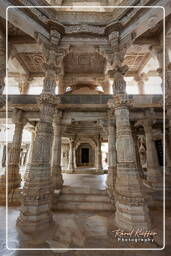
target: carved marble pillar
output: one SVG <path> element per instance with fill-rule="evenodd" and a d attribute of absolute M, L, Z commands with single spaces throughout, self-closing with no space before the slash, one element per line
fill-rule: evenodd
<path fill-rule="evenodd" d="M 61 152 L 62 126 L 61 122 L 62 120 L 62 113 L 61 111 L 57 109 L 55 112 L 53 124 L 54 132 L 53 138 L 52 155 L 52 164 L 51 168 L 53 183 L 53 188 L 56 189 L 61 189 L 63 184 L 63 180 L 61 172 Z"/>
<path fill-rule="evenodd" d="M 30 167 L 32 160 L 33 145 L 34 143 L 36 132 L 36 127 L 31 127 L 33 128 L 29 128 L 29 129 L 31 133 L 31 139 L 28 153 L 26 166 L 26 170 L 24 176 L 24 180 L 26 181 L 27 179 L 30 168 Z"/>
<path fill-rule="evenodd" d="M 147 205 L 144 199 L 143 192 L 142 194 L 141 180 L 137 169 L 135 148 L 130 126 L 129 117 L 129 112 L 125 95 L 115 98 L 115 103 L 116 129 L 117 166 L 117 173 L 115 189 L 116 191 L 116 213 L 115 217 L 116 225 L 121 228 L 130 230 L 135 229 L 141 228 L 147 230 L 150 225 L 150 220 Z"/>
<path fill-rule="evenodd" d="M 114 195 L 116 176 L 117 169 L 116 152 L 116 135 L 115 122 L 113 118 L 114 116 L 114 112 L 111 108 L 108 113 L 108 155 L 109 163 L 107 179 L 106 184 L 107 184 L 109 197 L 111 198 L 112 202 L 114 202 Z"/>
<path fill-rule="evenodd" d="M 56 66 L 56 40 L 54 45 L 50 44 L 44 48 L 44 57 L 46 61 L 45 66 L 45 78 L 43 84 L 43 89 L 38 101 L 40 109 L 40 120 L 38 124 L 35 138 L 33 146 L 32 160 L 29 171 L 27 180 L 24 185 L 22 202 L 21 206 L 20 215 L 17 220 L 17 223 L 23 231 L 32 233 L 38 231 L 42 229 L 47 229 L 53 221 L 51 209 L 52 189 L 52 178 L 50 170 L 51 168 L 51 154 L 53 133 L 53 129 L 52 125 L 54 112 L 54 105 L 56 104 L 55 93 L 56 81 L 56 77 L 58 70 Z M 59 33 L 55 31 L 56 32 L 51 34 L 59 36 Z"/>
<path fill-rule="evenodd" d="M 157 152 L 156 149 L 155 144 L 152 137 L 152 121 L 149 119 L 147 119 L 142 121 L 142 124 L 144 128 L 145 132 L 146 142 L 146 148 L 147 166 L 147 180 L 150 185 L 154 188 L 157 188 L 161 186 L 162 178 L 162 176 L 158 160 Z"/>
<path fill-rule="evenodd" d="M 8 192 L 9 196 L 12 193 L 13 194 L 16 189 L 20 187 L 21 183 L 21 176 L 19 172 L 20 164 L 20 155 L 22 139 L 22 135 L 24 126 L 26 124 L 26 120 L 23 116 L 23 112 L 20 110 L 15 109 L 13 115 L 13 121 L 15 125 L 15 128 L 13 138 L 9 152 L 7 169 L 5 172 L 5 174 L 0 177 L 0 187 L 1 195 L 0 200 L 2 204 L 2 201 L 5 202 L 5 200 L 4 196 L 6 192 L 6 174 L 8 177 L 8 185 L 7 183 L 8 188 Z M 11 196 L 8 197 L 9 201 L 7 201 L 11 204 L 15 201 L 14 194 L 11 198 Z"/>
<path fill-rule="evenodd" d="M 97 155 L 96 170 L 98 172 L 102 172 L 103 171 L 102 162 L 102 155 L 101 146 L 101 142 L 100 135 L 97 140 L 97 150 L 96 148 L 97 152 L 96 150 L 97 154 L 95 155 Z"/>
<path fill-rule="evenodd" d="M 137 168 L 136 159 L 135 147 L 130 125 L 129 116 L 129 111 L 128 107 L 129 101 L 126 94 L 126 83 L 123 76 L 127 72 L 128 68 L 127 66 L 116 66 L 115 69 L 110 71 L 110 75 L 113 76 L 114 80 L 113 87 L 114 99 L 109 102 L 109 107 L 113 107 L 115 111 L 116 125 L 116 139 L 117 161 L 117 173 L 115 187 L 115 196 L 116 206 L 115 221 L 117 226 L 125 230 L 129 230 L 141 228 L 147 230 L 150 225 L 150 220 L 147 206 L 144 200 L 144 198 L 141 185 L 142 185 L 138 170 Z"/>
<path fill-rule="evenodd" d="M 69 153 L 68 169 L 69 174 L 70 173 L 73 173 L 74 171 L 74 151 L 73 153 L 74 149 L 74 139 L 72 138 L 70 138 Z"/>
<path fill-rule="evenodd" d="M 135 81 L 137 82 L 139 94 L 142 95 L 146 94 L 145 93 L 144 83 L 147 79 L 148 80 L 147 76 L 144 75 L 146 74 L 141 73 L 143 74 L 140 74 L 134 77 Z"/>

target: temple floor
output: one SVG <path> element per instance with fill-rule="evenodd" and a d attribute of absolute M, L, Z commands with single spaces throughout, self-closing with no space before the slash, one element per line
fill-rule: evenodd
<path fill-rule="evenodd" d="M 101 175 L 83 174 L 65 174 L 65 173 L 63 174 L 64 184 L 65 186 L 69 186 L 84 187 L 88 187 L 92 188 L 101 189 L 103 190 L 106 189 L 106 183 L 105 185 L 107 175 L 105 174 Z"/>
<path fill-rule="evenodd" d="M 53 212 L 53 216 L 55 221 L 55 225 L 53 225 L 51 230 L 31 236 L 21 233 L 16 226 L 16 220 L 19 214 L 19 207 L 9 207 L 8 216 L 9 221 L 8 242 L 8 246 L 11 248 L 129 248 L 158 248 L 162 247 L 162 208 L 154 208 L 150 210 L 150 212 L 152 223 L 152 231 L 155 231 L 160 234 L 154 243 L 135 243 L 118 242 L 114 236 L 113 230 L 117 229 L 114 222 L 114 211 L 85 211 L 76 209 L 71 211 L 61 210 Z M 131 252 L 121 251 L 78 251 L 74 250 L 70 251 L 65 250 L 63 251 L 56 250 L 42 251 L 30 251 L 23 251 L 7 250 L 5 247 L 5 207 L 0 207 L 0 241 L 1 255 L 4 256 L 13 255 L 17 256 L 19 255 L 23 256 L 40 255 L 62 255 L 66 256 L 87 255 L 126 255 L 132 255 Z M 64 187 L 70 187 L 87 188 L 87 187 L 101 190 L 105 190 L 105 183 L 106 175 L 64 174 Z M 142 251 L 136 251 L 133 255 L 164 255 L 168 256 L 170 252 L 158 251 L 151 251 L 147 254 Z M 171 216 L 171 212 L 167 212 L 166 218 L 167 230 L 171 231 Z M 171 239 L 171 233 L 170 231 L 166 237 L 168 241 Z"/>

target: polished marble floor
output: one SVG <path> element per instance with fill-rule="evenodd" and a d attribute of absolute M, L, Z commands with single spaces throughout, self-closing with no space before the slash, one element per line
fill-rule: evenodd
<path fill-rule="evenodd" d="M 4 207 L 0 207 L 0 255 L 5 256 L 13 255 L 14 256 L 50 255 L 76 256 L 83 255 L 87 256 L 96 255 L 100 256 L 111 255 L 117 256 L 122 255 L 143 255 L 156 256 L 160 255 L 167 256 L 171 255 L 170 251 L 169 243 L 171 240 L 171 213 L 168 209 L 166 216 L 167 227 L 166 240 L 168 245 L 167 250 L 161 251 L 151 251 L 150 248 L 159 249 L 162 245 L 162 209 L 156 208 L 151 209 L 152 230 L 157 232 L 159 234 L 154 243 L 141 244 L 117 242 L 112 231 L 116 229 L 114 221 L 114 212 L 96 211 L 87 212 L 83 211 L 60 211 L 53 213 L 55 223 L 50 230 L 43 233 L 39 233 L 34 236 L 30 236 L 21 233 L 16 226 L 16 219 L 19 214 L 19 207 L 9 207 L 8 214 L 8 246 L 11 248 L 18 248 L 22 249 L 27 248 L 41 248 L 38 250 L 27 251 L 25 250 L 7 250 L 5 240 L 5 216 L 6 212 Z M 106 175 L 94 175 L 64 174 L 64 185 L 69 186 L 74 186 L 83 187 L 92 186 L 97 189 L 105 189 L 105 183 Z M 145 247 L 148 251 L 124 251 L 126 250 L 118 251 L 111 251 L 110 249 L 123 248 L 130 247 L 128 248 L 134 248 Z M 56 248 L 76 248 L 80 249 L 85 248 L 91 248 L 91 251 L 83 250 L 72 250 L 64 249 L 62 251 Z M 92 248 L 100 248 L 104 250 L 99 251 Z M 49 249 L 50 250 L 43 251 L 40 249 L 43 248 Z M 104 248 L 108 248 L 108 250 L 104 249 Z"/>

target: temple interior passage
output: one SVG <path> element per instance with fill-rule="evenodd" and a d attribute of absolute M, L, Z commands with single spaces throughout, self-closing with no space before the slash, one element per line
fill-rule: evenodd
<path fill-rule="evenodd" d="M 0 2 L 0 238 L 0 255 L 26 256 L 39 255 L 71 256 L 112 255 L 133 255 L 131 251 L 117 251 L 114 249 L 141 249 L 134 252 L 134 255 L 167 256 L 171 254 L 171 176 L 171 0 L 104 0 L 100 1 L 58 0 L 6 0 Z M 6 8 L 8 7 L 8 22 L 5 15 Z M 165 242 L 165 221 L 166 223 L 166 247 Z M 151 234 L 144 235 L 146 231 Z M 143 248 L 148 249 L 144 253 Z"/>

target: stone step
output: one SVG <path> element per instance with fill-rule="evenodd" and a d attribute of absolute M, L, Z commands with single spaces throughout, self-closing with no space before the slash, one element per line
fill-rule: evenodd
<path fill-rule="evenodd" d="M 61 201 L 59 200 L 55 207 L 52 208 L 55 210 L 89 210 L 96 211 L 94 210 L 109 211 L 114 211 L 114 206 L 111 204 L 103 202 L 81 202 L 83 201 L 74 202 L 70 201 L 72 202 Z"/>
<path fill-rule="evenodd" d="M 107 191 L 105 190 L 96 189 L 89 187 L 78 187 L 64 186 L 62 190 L 62 194 L 86 194 L 101 195 L 107 195 Z"/>
<path fill-rule="evenodd" d="M 69 201 L 76 202 L 80 201 L 85 202 L 101 202 L 110 203 L 110 200 L 108 196 L 106 195 L 101 195 L 85 194 L 75 194 L 71 193 L 69 194 L 65 193 L 67 194 L 62 194 L 59 199 L 59 201 L 63 201 L 67 202 Z"/>

